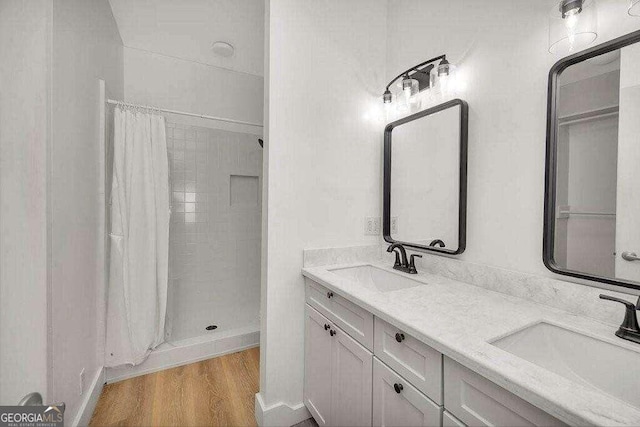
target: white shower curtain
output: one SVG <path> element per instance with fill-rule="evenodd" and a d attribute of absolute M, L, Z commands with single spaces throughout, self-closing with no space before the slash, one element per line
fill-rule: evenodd
<path fill-rule="evenodd" d="M 167 302 L 169 221 L 170 217 L 168 162 L 164 117 L 139 110 L 116 106 L 114 110 L 114 139 L 111 205 L 111 231 L 110 270 L 107 313 L 106 366 L 111 367 L 126 364 L 136 365 L 143 362 L 151 350 L 163 342 Z"/>

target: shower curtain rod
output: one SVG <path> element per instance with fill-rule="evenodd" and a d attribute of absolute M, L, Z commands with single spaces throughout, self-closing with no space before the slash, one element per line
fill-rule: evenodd
<path fill-rule="evenodd" d="M 262 124 L 255 123 L 236 120 L 212 116 L 193 113 L 179 111 L 148 106 L 143 106 L 116 100 L 108 99 L 107 102 L 108 104 L 117 105 L 121 105 L 138 108 L 153 110 L 168 113 L 201 118 L 206 119 L 216 120 L 225 122 L 245 125 L 259 127 L 263 127 Z"/>

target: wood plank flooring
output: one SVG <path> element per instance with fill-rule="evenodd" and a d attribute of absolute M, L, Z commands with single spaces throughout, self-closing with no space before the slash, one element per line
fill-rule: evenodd
<path fill-rule="evenodd" d="M 259 389 L 259 347 L 248 350 L 106 385 L 98 402 L 91 421 L 90 426 L 255 426 L 254 407 L 254 398 Z"/>

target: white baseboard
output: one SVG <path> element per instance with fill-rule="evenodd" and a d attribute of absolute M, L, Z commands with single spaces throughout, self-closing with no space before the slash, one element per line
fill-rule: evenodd
<path fill-rule="evenodd" d="M 258 426 L 263 427 L 285 427 L 292 426 L 310 418 L 311 414 L 302 402 L 292 406 L 282 402 L 266 407 L 260 393 L 257 393 L 255 400 L 255 415 Z"/>
<path fill-rule="evenodd" d="M 259 346 L 259 331 L 254 328 L 249 328 L 234 332 L 228 336 L 200 337 L 170 344 L 165 344 L 153 351 L 143 363 L 137 366 L 125 366 L 110 368 L 106 368 L 106 380 L 109 384 L 131 378 L 213 358 Z"/>
<path fill-rule="evenodd" d="M 71 425 L 74 427 L 81 426 L 88 426 L 100 396 L 102 392 L 105 381 L 105 370 L 101 367 L 96 373 L 91 383 L 90 387 L 87 391 L 74 420 Z"/>

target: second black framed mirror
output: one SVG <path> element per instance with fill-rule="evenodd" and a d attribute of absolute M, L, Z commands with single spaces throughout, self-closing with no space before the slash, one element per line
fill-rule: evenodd
<path fill-rule="evenodd" d="M 567 276 L 596 281 L 632 289 L 640 289 L 640 220 L 637 215 L 640 210 L 640 193 L 636 184 L 640 181 L 640 83 L 640 30 L 566 58 L 555 64 L 549 73 L 545 185 L 543 263 L 553 272 Z"/>

